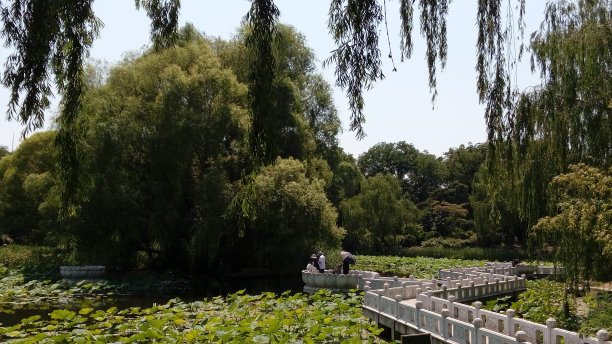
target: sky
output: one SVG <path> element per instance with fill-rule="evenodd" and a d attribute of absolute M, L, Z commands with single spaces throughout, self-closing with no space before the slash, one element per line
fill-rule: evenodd
<path fill-rule="evenodd" d="M 345 92 L 334 85 L 334 65 L 323 68 L 322 63 L 335 47 L 328 30 L 327 22 L 329 1 L 317 0 L 306 1 L 275 0 L 280 12 L 280 22 L 293 26 L 306 37 L 306 44 L 314 51 L 319 71 L 332 86 L 335 104 L 342 122 L 343 131 L 339 136 L 340 146 L 356 158 L 377 143 L 405 141 L 414 145 L 417 149 L 441 156 L 449 149 L 465 144 L 485 142 L 486 132 L 483 106 L 479 104 L 476 89 L 475 57 L 476 53 L 476 1 L 456 0 L 449 5 L 448 26 L 448 54 L 446 68 L 438 72 L 438 97 L 432 104 L 425 58 L 425 43 L 419 33 L 418 14 L 414 25 L 413 38 L 415 42 L 412 58 L 403 62 L 399 60 L 399 1 L 387 0 L 387 16 L 391 49 L 397 72 L 393 72 L 393 66 L 387 56 L 389 52 L 384 25 L 380 32 L 384 79 L 376 83 L 365 95 L 365 139 L 357 140 L 354 132 L 349 131 L 350 113 Z M 144 11 L 135 9 L 133 0 L 99 0 L 94 2 L 94 12 L 105 25 L 90 52 L 90 58 L 106 61 L 111 64 L 121 60 L 126 52 L 140 51 L 150 45 L 149 34 L 150 23 Z M 231 39 L 251 5 L 248 0 L 181 0 L 180 25 L 189 22 L 209 36 Z M 23 126 L 15 121 L 8 121 L 4 116 L 0 120 L 0 144 L 12 151 L 20 144 Z M 526 30 L 526 42 L 530 33 L 538 28 L 543 17 L 545 0 L 527 1 Z M 528 55 L 515 73 L 520 90 L 537 85 L 540 81 L 530 72 Z M 9 97 L 8 90 L 0 86 L 0 108 L 6 112 Z M 57 111 L 57 98 L 46 114 L 45 130 L 51 127 L 51 118 Z M 5 61 L 9 53 L 8 48 L 0 48 L 0 61 Z"/>

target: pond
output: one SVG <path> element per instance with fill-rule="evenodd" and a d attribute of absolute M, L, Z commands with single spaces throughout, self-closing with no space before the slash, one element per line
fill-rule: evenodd
<path fill-rule="evenodd" d="M 200 283 L 178 290 L 172 288 L 158 289 L 150 288 L 146 291 L 141 290 L 128 294 L 116 294 L 108 296 L 102 294 L 94 298 L 66 298 L 66 302 L 62 302 L 51 304 L 44 302 L 0 302 L 0 325 L 5 326 L 11 326 L 19 323 L 23 319 L 33 316 L 38 315 L 44 320 L 48 320 L 52 311 L 56 309 L 67 309 L 75 311 L 85 307 L 104 310 L 114 307 L 118 309 L 125 309 L 133 307 L 148 308 L 156 304 L 164 304 L 177 297 L 186 302 L 198 301 L 217 296 L 224 296 L 244 289 L 247 294 L 255 295 L 265 292 L 272 292 L 278 294 L 288 291 L 295 293 L 303 291 L 303 283 L 300 275 L 281 277 L 282 278 L 266 277 L 232 278 L 220 281 L 205 283 Z M 159 281 L 160 284 L 172 282 Z M 147 284 L 156 283 L 147 280 Z"/>

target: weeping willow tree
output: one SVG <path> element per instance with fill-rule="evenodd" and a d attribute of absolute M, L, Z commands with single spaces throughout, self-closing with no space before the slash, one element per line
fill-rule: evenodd
<path fill-rule="evenodd" d="M 541 216 L 547 215 L 545 206 L 549 197 L 546 187 L 555 175 L 567 172 L 570 164 L 582 163 L 605 169 L 610 168 L 612 161 L 612 71 L 612 2 L 608 0 L 583 0 L 576 2 L 565 1 L 548 4 L 545 19 L 539 31 L 533 34 L 531 39 L 532 59 L 532 68 L 541 72 L 542 84 L 530 92 L 521 94 L 516 110 L 515 123 L 511 129 L 512 145 L 515 149 L 514 165 L 517 177 L 522 179 L 522 187 L 519 194 L 521 216 L 526 219 L 530 226 L 535 224 Z"/>
<path fill-rule="evenodd" d="M 557 176 L 550 183 L 551 202 L 557 211 L 556 215 L 541 218 L 533 228 L 533 237 L 543 245 L 552 245 L 555 255 L 555 259 L 565 267 L 568 285 L 575 290 L 585 282 L 587 288 L 592 277 L 609 278 L 612 268 L 612 168 L 607 172 L 582 164 L 570 165 L 568 173 Z"/>
<path fill-rule="evenodd" d="M 43 122 L 43 111 L 49 104 L 47 97 L 51 91 L 51 79 L 54 74 L 61 89 L 65 104 L 59 120 L 66 129 L 77 114 L 82 85 L 83 60 L 101 24 L 91 9 L 93 0 L 70 1 L 0 0 L 4 23 L 3 34 L 7 46 L 15 48 L 15 54 L 11 55 L 3 83 L 13 90 L 9 118 L 22 120 L 28 130 L 40 127 Z M 363 93 L 376 81 L 383 78 L 378 31 L 384 20 L 386 25 L 386 0 L 331 0 L 329 29 L 338 47 L 327 61 L 336 64 L 337 84 L 346 90 L 352 112 L 351 127 L 358 137 L 363 137 Z M 490 139 L 502 133 L 504 109 L 511 108 L 512 88 L 509 70 L 517 58 L 508 53 L 517 24 L 521 34 L 525 0 L 478 0 L 477 83 L 481 102 L 488 104 L 486 112 Z M 446 21 L 450 0 L 419 0 L 401 0 L 399 15 L 401 19 L 401 58 L 410 58 L 412 54 L 414 18 L 417 11 L 420 15 L 420 30 L 427 42 L 426 56 L 429 72 L 429 84 L 434 99 L 436 95 L 436 74 L 438 67 L 444 68 L 447 54 Z M 258 62 L 252 66 L 253 77 L 259 77 L 252 91 L 255 116 L 253 140 L 257 147 L 275 139 L 267 131 L 274 126 L 265 117 L 266 100 L 263 96 L 270 87 L 270 71 L 274 62 L 268 49 L 279 11 L 272 0 L 254 0 L 246 20 L 253 29 L 253 37 L 249 44 L 253 49 Z M 170 46 L 176 37 L 180 0 L 135 0 L 136 5 L 145 9 L 151 20 L 151 34 L 155 49 Z M 61 62 L 69 73 L 63 73 L 63 69 L 52 69 L 53 62 Z M 512 7 L 518 10 L 518 21 L 513 20 Z M 19 105 L 20 95 L 25 95 L 23 104 Z M 25 79 L 14 75 L 26 75 Z M 71 54 L 64 57 L 66 50 Z"/>
<path fill-rule="evenodd" d="M 517 153 L 514 165 L 524 181 L 520 194 L 520 213 L 534 226 L 531 235 L 538 247 L 554 247 L 555 259 L 567 268 L 566 279 L 568 285 L 575 288 L 589 279 L 610 273 L 611 260 L 610 249 L 610 209 L 612 205 L 610 197 L 611 181 L 608 171 L 612 164 L 612 2 L 608 0 L 584 0 L 576 2 L 564 1 L 547 5 L 546 18 L 539 32 L 532 35 L 533 69 L 539 69 L 542 77 L 542 85 L 531 92 L 521 95 L 516 112 L 516 123 L 512 133 L 513 143 Z M 551 205 L 550 209 L 540 209 L 547 204 Z"/>
<path fill-rule="evenodd" d="M 532 58 L 532 68 L 541 72 L 542 84 L 530 92 L 521 95 L 516 110 L 515 122 L 511 129 L 512 141 L 516 151 L 515 164 L 517 173 L 524 180 L 521 192 L 521 213 L 532 226 L 544 213 L 541 205 L 546 204 L 547 194 L 543 189 L 554 176 L 566 172 L 570 164 L 582 163 L 606 169 L 612 164 L 612 82 L 612 2 L 608 0 L 583 0 L 576 2 L 565 1 L 548 4 L 545 19 L 539 32 L 534 33 L 531 40 Z"/>
<path fill-rule="evenodd" d="M 574 159 L 609 163 L 610 153 L 609 32 L 610 0 L 550 1 L 542 30 L 532 38 L 534 65 L 539 68 L 545 81 L 540 89 L 522 96 L 517 106 L 518 93 L 513 83 L 512 72 L 524 49 L 514 50 L 515 36 L 523 36 L 525 0 L 477 0 L 476 84 L 480 102 L 484 104 L 490 150 L 493 154 L 507 154 L 510 159 L 529 156 L 534 141 L 544 140 L 547 151 L 551 141 L 555 149 L 550 153 L 559 154 L 558 171 Z M 18 0 L 0 0 L 5 44 L 15 49 L 8 61 L 2 82 L 11 89 L 8 117 L 23 122 L 26 131 L 42 126 L 44 109 L 49 106 L 48 97 L 51 93 L 53 79 L 63 98 L 62 111 L 58 119 L 61 128 L 58 137 L 65 180 L 75 180 L 79 156 L 74 137 L 79 131 L 72 124 L 78 115 L 83 89 L 83 62 L 101 25 L 92 10 L 93 0 L 68 1 Z M 345 89 L 352 113 L 350 126 L 359 138 L 365 135 L 362 126 L 365 120 L 363 94 L 377 81 L 383 78 L 379 33 L 387 23 L 386 0 L 330 0 L 329 15 L 329 30 L 338 47 L 325 62 L 336 65 L 336 84 Z M 279 12 L 273 0 L 252 0 L 252 6 L 245 19 L 253 32 L 248 44 L 255 59 L 251 69 L 253 81 L 250 91 L 253 108 L 253 124 L 251 138 L 254 153 L 263 163 L 274 160 L 275 118 L 266 110 L 275 105 L 265 98 L 272 86 L 274 61 L 270 48 Z M 436 98 L 437 70 L 445 67 L 447 55 L 447 17 L 451 0 L 400 0 L 399 15 L 401 22 L 401 59 L 412 58 L 414 27 L 418 16 L 420 32 L 426 40 L 426 55 L 432 99 Z M 136 5 L 146 10 L 151 20 L 151 34 L 154 47 L 160 49 L 172 45 L 176 37 L 180 0 L 135 0 Z M 514 141 L 509 147 L 522 146 L 518 154 L 495 148 L 503 141 Z"/>

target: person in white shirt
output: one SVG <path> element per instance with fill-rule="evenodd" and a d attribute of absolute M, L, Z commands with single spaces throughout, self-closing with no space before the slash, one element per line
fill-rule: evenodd
<path fill-rule="evenodd" d="M 319 272 L 323 273 L 324 272 L 326 267 L 325 264 L 325 256 L 324 256 L 322 251 L 319 251 L 317 257 L 318 255 L 319 268 Z"/>

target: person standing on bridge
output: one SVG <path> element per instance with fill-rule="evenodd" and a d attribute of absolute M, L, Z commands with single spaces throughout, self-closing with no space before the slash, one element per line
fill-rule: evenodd
<path fill-rule="evenodd" d="M 322 251 L 319 251 L 317 255 L 318 259 L 319 267 L 319 272 L 324 273 L 326 268 L 325 257 Z"/>

